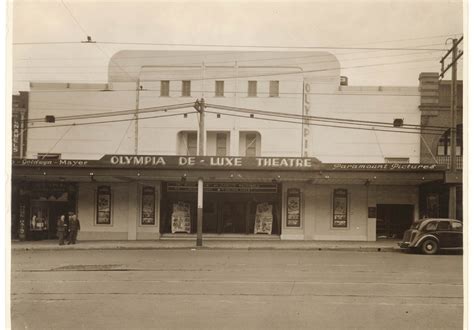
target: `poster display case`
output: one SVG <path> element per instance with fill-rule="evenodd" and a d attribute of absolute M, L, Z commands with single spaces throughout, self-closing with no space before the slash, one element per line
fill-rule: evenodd
<path fill-rule="evenodd" d="M 109 186 L 99 186 L 97 192 L 97 207 L 96 224 L 104 224 L 108 225 L 111 224 L 111 190 Z"/>
<path fill-rule="evenodd" d="M 155 187 L 146 186 L 142 188 L 142 192 L 141 225 L 155 225 Z"/>
<path fill-rule="evenodd" d="M 261 203 L 256 205 L 256 209 L 255 222 L 254 233 L 257 234 L 262 233 L 271 235 L 272 231 L 273 218 L 272 209 L 272 204 L 268 203 Z"/>
<path fill-rule="evenodd" d="M 348 196 L 346 189 L 335 189 L 333 197 L 333 224 L 332 224 L 334 228 L 347 228 L 348 226 L 347 212 Z"/>
<path fill-rule="evenodd" d="M 171 217 L 171 229 L 172 233 L 191 233 L 191 222 L 190 207 L 190 203 L 182 202 L 178 202 L 173 204 L 173 211 Z"/>
<path fill-rule="evenodd" d="M 287 227 L 301 227 L 301 196 L 300 189 L 294 188 L 290 188 L 292 189 L 288 189 L 287 198 L 287 216 L 286 223 Z"/>

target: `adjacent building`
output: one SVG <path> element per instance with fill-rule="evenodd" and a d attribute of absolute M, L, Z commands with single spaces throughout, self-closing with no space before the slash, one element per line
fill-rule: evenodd
<path fill-rule="evenodd" d="M 421 98 L 420 107 L 422 125 L 429 127 L 446 127 L 436 132 L 426 129 L 422 130 L 420 141 L 420 161 L 427 164 L 437 164 L 446 166 L 447 171 L 444 180 L 425 184 L 421 186 L 420 203 L 423 214 L 429 217 L 438 217 L 463 219 L 463 187 L 462 183 L 463 171 L 463 81 L 457 81 L 457 105 L 456 139 L 455 170 L 451 171 L 451 122 L 452 118 L 451 101 L 451 88 L 452 82 L 441 80 L 438 73 L 421 73 L 419 77 Z M 451 206 L 450 211 L 450 187 L 454 187 L 455 199 L 455 207 Z"/>
<path fill-rule="evenodd" d="M 24 156 L 14 160 L 13 175 L 14 199 L 13 224 L 23 230 L 23 239 L 55 238 L 56 218 L 70 211 L 77 212 L 81 221 L 80 239 L 124 239 L 133 240 L 192 235 L 196 232 L 197 179 L 204 179 L 203 232 L 208 235 L 257 235 L 262 238 L 271 235 L 283 239 L 372 241 L 377 239 L 397 237 L 424 212 L 424 190 L 445 180 L 445 165 L 425 159 L 419 132 L 423 124 L 423 90 L 416 87 L 350 86 L 346 77 L 341 77 L 337 57 L 327 52 L 211 52 L 121 51 L 110 60 L 108 82 L 103 84 L 84 84 L 31 82 L 28 100 L 27 145 Z M 202 99 L 206 102 L 203 141 L 204 156 L 198 156 L 200 138 L 195 101 Z"/>

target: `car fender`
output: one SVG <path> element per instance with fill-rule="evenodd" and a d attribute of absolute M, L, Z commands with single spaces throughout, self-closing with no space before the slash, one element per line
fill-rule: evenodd
<path fill-rule="evenodd" d="M 434 235 L 430 234 L 425 234 L 417 240 L 416 244 L 413 246 L 418 247 L 422 244 L 422 242 L 428 238 L 434 239 L 438 244 L 439 242 L 439 238 Z"/>

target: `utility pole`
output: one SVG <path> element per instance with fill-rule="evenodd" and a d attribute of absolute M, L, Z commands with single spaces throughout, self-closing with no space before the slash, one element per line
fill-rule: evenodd
<path fill-rule="evenodd" d="M 196 100 L 194 107 L 199 113 L 199 131 L 198 138 L 199 142 L 198 147 L 198 156 L 205 156 L 205 128 L 204 124 L 205 116 L 205 102 L 202 97 L 201 100 Z M 196 246 L 202 246 L 202 236 L 203 214 L 203 178 L 199 176 L 198 181 L 197 220 L 197 235 Z"/>
<path fill-rule="evenodd" d="M 463 36 L 459 39 L 452 39 L 453 45 L 451 49 L 447 52 L 440 62 L 442 65 L 440 78 L 443 78 L 447 70 L 451 69 L 452 76 L 451 79 L 451 109 L 450 150 L 450 172 L 454 175 L 457 169 L 457 157 L 456 153 L 457 145 L 456 147 L 457 137 L 457 62 L 463 54 L 462 51 L 458 53 L 458 46 L 463 39 Z M 451 184 L 449 192 L 449 217 L 452 219 L 456 219 L 456 184 Z M 450 54 L 452 54 L 452 59 L 450 64 L 444 69 L 444 61 Z"/>
<path fill-rule="evenodd" d="M 138 150 L 139 130 L 138 115 L 139 111 L 140 103 L 139 105 L 140 91 L 140 82 L 139 78 L 136 82 L 136 95 L 135 110 L 134 119 L 135 123 L 134 136 L 134 154 L 136 155 L 138 154 Z"/>

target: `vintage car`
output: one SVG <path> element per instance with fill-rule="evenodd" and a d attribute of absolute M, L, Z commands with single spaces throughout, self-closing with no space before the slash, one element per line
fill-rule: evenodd
<path fill-rule="evenodd" d="M 421 219 L 413 223 L 410 229 L 406 230 L 403 237 L 403 241 L 398 243 L 400 248 L 410 250 L 417 250 L 425 254 L 436 254 L 441 249 L 462 249 L 463 245 L 463 235 L 462 222 L 451 219 L 439 219 L 430 218 L 426 219 Z"/>

